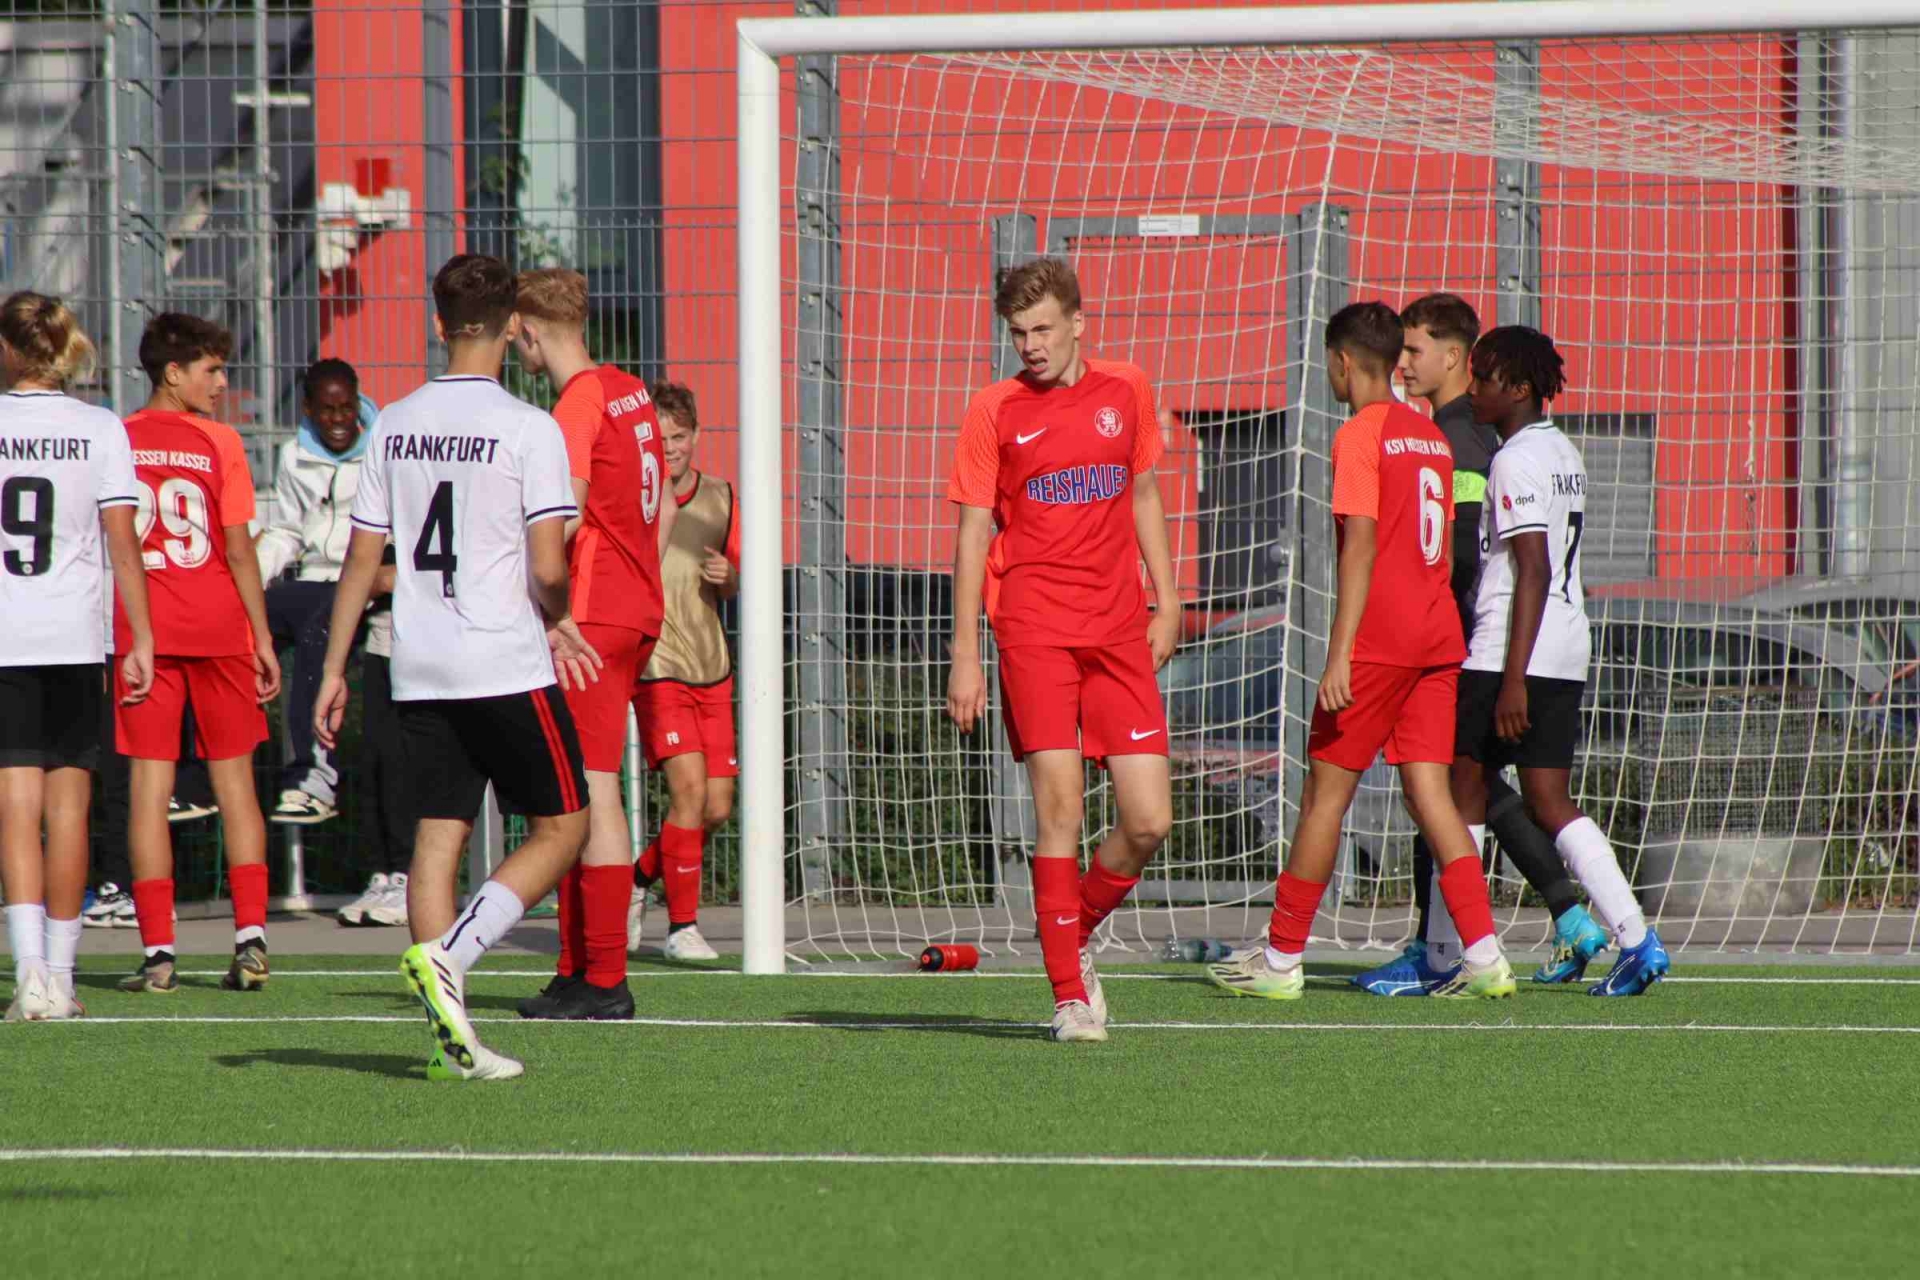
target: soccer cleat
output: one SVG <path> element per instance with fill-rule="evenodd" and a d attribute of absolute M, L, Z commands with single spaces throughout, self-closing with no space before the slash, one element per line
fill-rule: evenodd
<path fill-rule="evenodd" d="M 27 968 L 16 982 L 14 996 L 5 1013 L 4 1020 L 10 1022 L 51 1020 L 56 1017 L 54 1000 L 48 975 L 40 968 L 35 966 Z"/>
<path fill-rule="evenodd" d="M 1105 1042 L 1108 1038 L 1106 1026 L 1085 1001 L 1068 1001 L 1056 1006 L 1049 1033 L 1050 1039 L 1056 1042 Z"/>
<path fill-rule="evenodd" d="M 643 888 L 636 885 L 630 896 L 627 918 L 627 949 L 630 954 L 638 951 L 643 939 L 645 918 L 649 901 L 647 891 Z"/>
<path fill-rule="evenodd" d="M 1087 1001 L 1096 1018 L 1104 1026 L 1108 1020 L 1108 1007 L 1099 976 L 1089 951 L 1083 947 L 1079 952 L 1080 974 L 1087 996 Z"/>
<path fill-rule="evenodd" d="M 670 932 L 664 944 L 664 954 L 667 959 L 679 961 L 711 961 L 719 959 L 719 954 L 704 938 L 695 924 Z"/>
<path fill-rule="evenodd" d="M 427 1068 L 427 1079 L 435 1081 L 496 1081 L 516 1078 L 524 1074 L 524 1065 L 519 1061 L 498 1053 L 476 1043 L 471 1050 L 472 1067 L 462 1067 L 442 1051 L 436 1051 Z"/>
<path fill-rule="evenodd" d="M 84 928 L 137 927 L 136 911 L 131 897 L 116 884 L 109 882 L 101 885 L 97 891 L 89 891 L 89 902 L 83 907 L 82 916 Z"/>
<path fill-rule="evenodd" d="M 270 822 L 285 825 L 316 825 L 337 816 L 335 807 L 324 800 L 298 789 L 288 789 L 281 792 L 278 803 L 268 816 Z"/>
<path fill-rule="evenodd" d="M 1604 929 L 1593 919 L 1584 906 L 1575 905 L 1555 921 L 1556 939 L 1550 958 L 1532 977 L 1533 982 L 1543 984 L 1560 984 L 1578 981 L 1584 974 L 1594 956 L 1606 949 L 1610 940 Z"/>
<path fill-rule="evenodd" d="M 485 1069 L 475 1051 L 485 1052 L 470 1022 L 464 1004 L 463 980 L 445 949 L 435 941 L 415 944 L 403 953 L 400 968 L 412 991 L 423 1004 L 436 1045 L 435 1059 L 444 1069 L 459 1068 L 462 1073 Z M 430 1065 L 429 1077 L 445 1079 L 475 1078 L 464 1074 L 434 1076 Z"/>
<path fill-rule="evenodd" d="M 338 909 L 336 916 L 341 924 L 349 926 L 359 926 L 365 923 L 367 912 L 387 895 L 390 879 L 385 873 L 376 872 L 369 879 L 366 890 L 353 901 Z"/>
<path fill-rule="evenodd" d="M 49 1007 L 48 1020 L 68 1020 L 84 1017 L 86 1010 L 75 994 L 72 974 L 61 976 L 49 975 L 47 986 Z"/>
<path fill-rule="evenodd" d="M 266 943 L 258 939 L 252 939 L 238 946 L 227 974 L 222 977 L 220 985 L 227 990 L 250 991 L 263 989 L 269 978 Z"/>
<path fill-rule="evenodd" d="M 563 996 L 574 986 L 585 983 L 584 975 L 568 975 L 556 974 L 540 992 L 519 1002 L 517 1009 L 520 1018 L 541 1020 L 552 1019 L 560 1016 L 556 1011 Z"/>
<path fill-rule="evenodd" d="M 1428 965 L 1426 944 L 1417 938 L 1408 944 L 1399 957 L 1383 966 L 1354 975 L 1350 982 L 1371 994 L 1390 997 L 1425 997 L 1447 980 L 1448 973 Z"/>
<path fill-rule="evenodd" d="M 130 976 L 121 980 L 117 985 L 121 991 L 141 993 L 168 994 L 177 990 L 179 984 L 175 971 L 175 958 L 171 952 L 161 952 L 153 956 L 144 958 L 139 968 Z"/>
<path fill-rule="evenodd" d="M 550 1011 L 544 1015 L 547 1019 L 578 1021 L 611 1021 L 632 1020 L 635 1010 L 635 1003 L 630 988 L 624 979 L 612 987 L 601 987 L 583 979 L 571 983 L 554 995 L 549 1004 Z"/>
<path fill-rule="evenodd" d="M 219 810 L 217 805 L 194 802 L 182 802 L 176 796 L 169 800 L 168 822 L 177 823 L 195 821 L 217 815 Z"/>
<path fill-rule="evenodd" d="M 1514 975 L 1509 963 L 1503 955 L 1491 964 L 1475 967 L 1464 962 L 1453 969 L 1444 982 L 1430 993 L 1433 999 L 1486 999 L 1509 998 L 1515 995 L 1517 989 Z"/>
<path fill-rule="evenodd" d="M 1300 999 L 1304 992 L 1305 977 L 1303 965 L 1284 970 L 1273 969 L 1268 962 L 1265 945 L 1235 955 L 1227 961 L 1207 966 L 1208 979 L 1215 985 L 1236 995 L 1278 1000 Z"/>
<path fill-rule="evenodd" d="M 385 888 L 368 906 L 364 912 L 363 923 L 370 926 L 403 927 L 408 924 L 407 885 L 407 873 L 396 872 L 389 876 Z"/>
<path fill-rule="evenodd" d="M 1636 947 L 1624 949 L 1606 978 L 1589 989 L 1589 994 L 1595 996 L 1633 996 L 1641 994 L 1667 974 L 1671 966 L 1669 955 L 1655 932 L 1649 928 L 1646 938 Z"/>

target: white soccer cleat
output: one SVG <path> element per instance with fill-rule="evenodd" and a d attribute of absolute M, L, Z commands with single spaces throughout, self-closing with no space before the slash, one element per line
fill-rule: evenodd
<path fill-rule="evenodd" d="M 1087 994 L 1089 1007 L 1103 1027 L 1108 1021 L 1108 1006 L 1098 973 L 1089 950 L 1083 948 L 1079 953 L 1080 975 Z"/>
<path fill-rule="evenodd" d="M 389 876 L 383 891 L 376 895 L 366 908 L 364 914 L 364 923 L 376 926 L 406 926 L 408 922 L 407 891 L 407 877 L 405 873 L 397 872 Z"/>
<path fill-rule="evenodd" d="M 627 916 L 627 950 L 630 954 L 637 952 L 643 940 L 645 919 L 648 903 L 648 890 L 636 885 L 631 894 Z"/>
<path fill-rule="evenodd" d="M 359 926 L 364 923 L 367 912 L 384 898 L 390 883 L 389 877 L 384 873 L 375 872 L 371 877 L 364 892 L 352 902 L 341 907 L 335 915 L 342 925 Z"/>
<path fill-rule="evenodd" d="M 1056 1042 L 1105 1042 L 1108 1038 L 1107 1028 L 1087 1003 L 1080 1001 L 1069 1001 L 1056 1006 L 1050 1030 L 1050 1039 Z"/>
<path fill-rule="evenodd" d="M 5 1013 L 5 1021 L 12 1022 L 54 1020 L 56 1006 L 52 994 L 48 975 L 38 966 L 28 967 L 17 979 L 14 996 Z"/>
<path fill-rule="evenodd" d="M 47 984 L 49 1011 L 46 1020 L 68 1020 L 84 1017 L 85 1009 L 75 994 L 72 974 L 62 976 L 50 975 Z"/>
<path fill-rule="evenodd" d="M 696 924 L 669 934 L 664 945 L 664 953 L 667 959 L 679 961 L 710 961 L 719 959 L 719 953 L 704 939 Z"/>
<path fill-rule="evenodd" d="M 462 1066 L 445 1052 L 437 1052 L 428 1065 L 427 1076 L 432 1081 L 497 1081 L 517 1078 L 524 1073 L 524 1064 L 477 1043 L 470 1047 L 472 1067 Z"/>

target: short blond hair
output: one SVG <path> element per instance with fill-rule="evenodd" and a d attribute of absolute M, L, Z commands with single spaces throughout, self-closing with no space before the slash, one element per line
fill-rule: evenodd
<path fill-rule="evenodd" d="M 523 316 L 556 324 L 583 329 L 587 323 L 589 298 L 588 283 L 583 273 L 567 268 L 552 267 L 521 271 L 516 278 L 517 309 Z"/>
<path fill-rule="evenodd" d="M 58 298 L 23 290 L 8 297 L 0 307 L 0 338 L 12 352 L 13 378 L 48 383 L 64 388 L 89 373 L 93 367 L 95 348 L 72 311 Z"/>
<path fill-rule="evenodd" d="M 1077 276 L 1070 264 L 1063 259 L 1050 257 L 1036 259 L 1004 272 L 997 285 L 994 302 L 996 313 L 1004 320 L 1033 307 L 1049 297 L 1055 299 L 1066 313 L 1073 314 L 1081 309 L 1081 292 Z"/>

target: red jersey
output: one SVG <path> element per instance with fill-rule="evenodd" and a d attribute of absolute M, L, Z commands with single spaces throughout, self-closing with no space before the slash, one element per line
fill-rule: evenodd
<path fill-rule="evenodd" d="M 1446 437 L 1430 419 L 1398 403 L 1378 403 L 1365 408 L 1340 428 L 1332 444 L 1333 510 L 1344 546 L 1345 518 L 1358 515 L 1376 520 L 1376 552 L 1366 606 L 1352 656 L 1353 661 L 1421 668 L 1461 663 L 1467 655 L 1446 559 L 1447 525 L 1453 516 L 1453 459 Z"/>
<path fill-rule="evenodd" d="M 577 373 L 564 387 L 552 412 L 565 437 L 571 475 L 588 484 L 588 501 L 571 549 L 572 610 L 575 620 L 660 635 L 664 613 L 657 529 L 666 471 L 657 416 L 643 381 L 611 365 Z"/>
<path fill-rule="evenodd" d="M 1143 638 L 1148 620 L 1132 504 L 1133 476 L 1155 467 L 1162 451 L 1153 393 L 1146 375 L 1132 364 L 1087 359 L 1085 373 L 1073 386 L 1037 387 L 1021 376 L 996 383 L 973 397 L 961 429 L 947 497 L 963 505 L 992 508 L 998 530 L 987 559 L 986 607 L 999 645 L 1102 646 Z"/>
<path fill-rule="evenodd" d="M 192 415 L 143 409 L 125 422 L 135 467 L 137 508 L 136 531 L 141 540 L 157 654 L 187 657 L 233 656 L 252 653 L 253 635 L 226 556 L 226 528 L 245 525 L 255 516 L 254 487 L 241 438 L 231 427 Z M 130 629 L 121 603 L 116 599 L 114 614 L 115 652 L 126 653 L 132 644 Z"/>

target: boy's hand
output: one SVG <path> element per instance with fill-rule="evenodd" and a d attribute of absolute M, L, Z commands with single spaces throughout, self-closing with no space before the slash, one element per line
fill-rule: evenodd
<path fill-rule="evenodd" d="M 1318 704 L 1321 709 L 1330 713 L 1337 713 L 1352 705 L 1353 699 L 1351 688 L 1351 665 L 1349 656 L 1330 655 L 1319 687 Z"/>
<path fill-rule="evenodd" d="M 1178 645 L 1182 613 L 1177 609 L 1154 612 L 1150 620 L 1147 634 L 1155 672 L 1159 671 L 1172 656 Z"/>
<path fill-rule="evenodd" d="M 282 677 L 276 651 L 271 638 L 257 640 L 253 660 L 257 701 L 264 706 L 280 694 Z"/>
<path fill-rule="evenodd" d="M 1498 736 L 1504 741 L 1518 742 L 1530 728 L 1529 706 L 1527 690 L 1524 681 L 1508 679 L 1503 682 L 1495 707 L 1495 725 Z"/>
<path fill-rule="evenodd" d="M 986 693 L 983 668 L 978 658 L 954 657 L 950 668 L 947 699 L 947 711 L 950 718 L 962 732 L 970 732 L 985 711 Z"/>
<path fill-rule="evenodd" d="M 328 673 L 323 676 L 322 685 L 316 697 L 313 726 L 316 739 L 329 750 L 336 749 L 338 735 L 348 703 L 348 687 L 344 674 Z"/>

